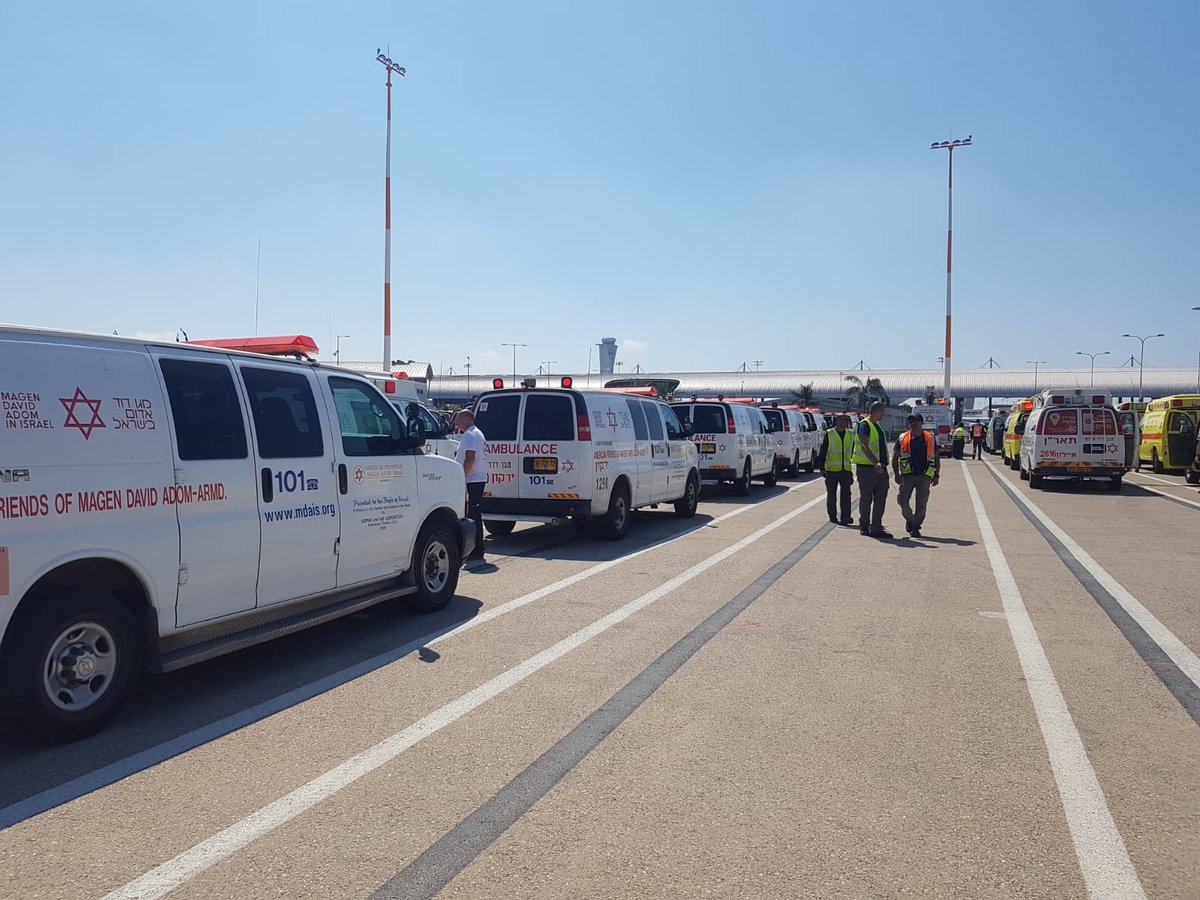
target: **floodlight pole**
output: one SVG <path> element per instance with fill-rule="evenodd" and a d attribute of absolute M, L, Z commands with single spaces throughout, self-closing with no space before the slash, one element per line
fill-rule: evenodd
<path fill-rule="evenodd" d="M 1164 333 L 1148 335 L 1144 337 L 1128 333 L 1124 333 L 1122 337 L 1137 339 L 1140 343 L 1140 347 L 1138 359 L 1139 369 L 1139 394 L 1138 398 L 1139 402 L 1144 402 L 1144 348 L 1146 341 L 1155 338 L 1165 337 Z"/>
<path fill-rule="evenodd" d="M 946 149 L 948 153 L 948 217 L 947 240 L 946 299 L 945 343 L 944 362 L 944 375 L 943 398 L 950 404 L 951 384 L 952 288 L 952 192 L 953 149 L 972 145 L 972 135 L 965 139 L 932 143 L 930 149 Z"/>
<path fill-rule="evenodd" d="M 384 65 L 387 73 L 386 88 L 386 139 L 385 162 L 385 251 L 384 274 L 384 328 L 383 349 L 384 371 L 391 372 L 391 281 L 390 277 L 391 261 L 391 200 L 390 179 L 392 106 L 391 102 L 392 74 L 396 73 L 403 77 L 407 73 L 404 68 L 396 64 L 380 50 L 377 49 L 377 61 Z"/>

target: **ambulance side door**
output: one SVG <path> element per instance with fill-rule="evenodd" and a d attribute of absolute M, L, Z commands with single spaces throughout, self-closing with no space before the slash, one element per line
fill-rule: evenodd
<path fill-rule="evenodd" d="M 313 370 L 294 365 L 238 362 L 237 369 L 244 384 L 253 426 L 261 525 L 261 545 L 257 606 L 262 607 L 328 591 L 335 587 L 340 524 L 337 512 L 337 491 L 333 468 L 333 436 L 325 426 L 324 405 Z"/>
<path fill-rule="evenodd" d="M 162 502 L 174 507 L 179 527 L 181 572 L 174 617 L 177 628 L 256 608 L 261 534 L 254 461 L 248 447 L 249 426 L 231 364 L 225 357 L 192 354 L 162 355 L 157 360 L 171 412 L 176 455 L 174 484 L 162 486 Z"/>

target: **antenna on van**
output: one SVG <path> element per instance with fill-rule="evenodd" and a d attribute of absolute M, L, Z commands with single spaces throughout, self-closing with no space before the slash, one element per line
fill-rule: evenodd
<path fill-rule="evenodd" d="M 176 336 L 176 342 L 180 342 L 179 339 L 179 334 L 183 334 L 183 342 L 188 342 L 189 338 L 187 332 L 182 328 L 178 328 Z"/>

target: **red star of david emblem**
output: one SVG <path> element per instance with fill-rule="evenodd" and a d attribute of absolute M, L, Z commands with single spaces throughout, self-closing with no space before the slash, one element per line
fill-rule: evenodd
<path fill-rule="evenodd" d="M 619 424 L 615 413 L 611 410 L 607 412 L 608 425 L 614 430 L 618 430 Z"/>
<path fill-rule="evenodd" d="M 86 441 L 94 429 L 107 427 L 99 414 L 99 411 L 102 401 L 88 399 L 78 386 L 70 399 L 59 398 L 60 402 L 68 413 L 63 427 L 78 428 Z M 77 407 L 82 404 L 90 411 L 90 419 L 85 422 L 81 421 L 78 416 Z"/>
<path fill-rule="evenodd" d="M 355 468 L 354 473 L 355 482 L 359 484 L 363 483 L 365 479 L 365 470 L 360 466 Z"/>

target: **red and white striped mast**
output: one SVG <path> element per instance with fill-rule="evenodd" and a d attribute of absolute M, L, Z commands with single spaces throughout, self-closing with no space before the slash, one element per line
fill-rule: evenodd
<path fill-rule="evenodd" d="M 384 371 L 388 372 L 392 371 L 391 354 L 391 281 L 390 277 L 391 261 L 391 192 L 390 173 L 391 151 L 391 106 L 392 72 L 403 76 L 407 73 L 404 68 L 396 64 L 381 51 L 377 49 L 377 61 L 384 65 L 387 72 L 386 91 L 385 207 L 385 251 L 384 274 L 384 334 L 383 351 Z"/>
<path fill-rule="evenodd" d="M 946 296 L 946 307 L 943 396 L 945 402 L 953 408 L 951 397 L 951 346 L 952 324 L 952 293 L 951 289 L 952 271 L 952 193 L 953 149 L 972 145 L 972 135 L 965 139 L 932 143 L 930 149 L 947 149 L 949 158 L 948 171 L 948 218 L 947 241 Z"/>

